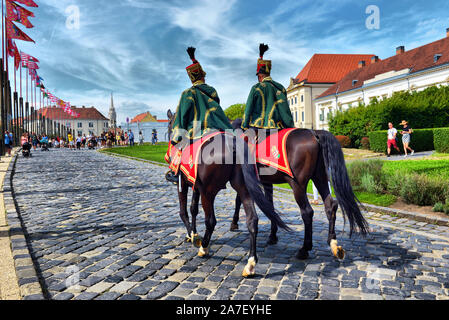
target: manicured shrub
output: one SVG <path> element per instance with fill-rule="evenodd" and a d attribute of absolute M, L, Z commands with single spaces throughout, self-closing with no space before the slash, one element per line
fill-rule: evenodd
<path fill-rule="evenodd" d="M 369 150 L 370 148 L 370 141 L 369 137 L 363 137 L 361 140 L 361 148 L 365 150 Z"/>
<path fill-rule="evenodd" d="M 439 180 L 431 179 L 424 175 L 414 174 L 412 175 L 407 175 L 404 177 L 400 195 L 406 203 L 424 206 L 434 205 L 436 203 L 440 201 L 444 201 L 446 199 L 441 199 L 444 197 L 447 186 Z"/>
<path fill-rule="evenodd" d="M 368 173 L 367 173 L 362 176 L 361 181 L 361 189 L 367 192 L 371 193 L 380 194 L 384 191 L 382 187 L 382 186 L 377 183 L 372 175 Z"/>
<path fill-rule="evenodd" d="M 434 129 L 434 143 L 435 149 L 437 152 L 444 153 L 449 153 L 449 128 L 437 128 L 439 129 Z"/>
<path fill-rule="evenodd" d="M 417 152 L 422 151 L 430 151 L 435 149 L 434 144 L 434 129 L 414 129 L 411 136 L 411 140 L 410 147 Z M 386 153 L 387 149 L 387 131 L 376 131 L 368 133 L 370 144 L 370 150 L 377 152 L 382 152 Z M 403 152 L 402 135 L 400 135 L 401 129 L 398 129 L 398 133 L 396 141 L 398 146 L 402 154 Z M 393 147 L 391 152 L 396 152 Z"/>
<path fill-rule="evenodd" d="M 369 160 L 367 161 L 355 161 L 349 164 L 348 165 L 348 174 L 351 180 L 351 184 L 357 188 L 358 187 L 363 189 L 362 183 L 362 179 L 364 175 L 370 175 L 373 179 L 375 184 L 379 186 L 379 190 L 384 191 L 386 182 L 385 180 L 385 176 L 382 170 L 383 164 L 383 160 Z"/>
<path fill-rule="evenodd" d="M 401 189 L 404 182 L 404 174 L 400 173 L 395 173 L 387 175 L 386 180 L 386 188 L 387 192 L 392 194 L 396 196 L 400 196 L 401 192 Z"/>
<path fill-rule="evenodd" d="M 444 204 L 440 202 L 437 202 L 434 206 L 432 210 L 432 211 L 437 212 L 444 212 Z"/>
<path fill-rule="evenodd" d="M 351 139 L 349 137 L 345 136 L 339 136 L 341 135 L 337 136 L 336 137 L 336 138 L 339 142 L 342 148 L 349 148 L 351 145 Z"/>
<path fill-rule="evenodd" d="M 391 122 L 396 126 L 404 119 L 408 121 L 413 129 L 428 128 L 437 128 L 446 126 L 449 122 L 449 114 L 448 110 L 449 102 L 449 86 L 444 86 L 438 87 L 434 86 L 418 92 L 407 92 L 395 93 L 391 98 L 380 100 L 375 99 L 368 105 L 361 104 L 352 107 L 342 112 L 337 112 L 331 115 L 329 122 L 329 131 L 336 135 L 344 135 L 350 137 L 353 147 L 360 147 L 362 138 L 368 136 L 369 132 L 388 129 L 388 123 Z"/>

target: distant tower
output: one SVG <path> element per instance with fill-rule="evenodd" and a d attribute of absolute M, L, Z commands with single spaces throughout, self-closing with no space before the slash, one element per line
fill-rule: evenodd
<path fill-rule="evenodd" d="M 113 93 L 111 93 L 111 105 L 109 110 L 110 128 L 115 129 L 117 126 L 116 117 L 116 113 L 114 105 L 113 97 Z"/>

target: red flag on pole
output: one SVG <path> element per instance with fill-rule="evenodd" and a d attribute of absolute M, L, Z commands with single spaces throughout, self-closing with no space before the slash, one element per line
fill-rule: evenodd
<path fill-rule="evenodd" d="M 6 25 L 7 37 L 10 39 L 16 39 L 25 41 L 29 41 L 34 43 L 36 42 L 32 39 L 17 27 L 13 22 L 8 19 L 6 19 Z"/>
<path fill-rule="evenodd" d="M 8 49 L 8 54 L 12 57 L 14 57 L 15 64 L 15 68 L 16 70 L 20 67 L 21 57 L 20 53 L 14 41 L 10 39 L 8 39 L 8 46 L 7 51 Z"/>
<path fill-rule="evenodd" d="M 32 61 L 28 61 L 27 63 L 27 67 L 30 69 L 35 69 L 33 70 L 39 69 L 39 67 L 36 62 Z"/>
<path fill-rule="evenodd" d="M 40 61 L 36 58 L 30 55 L 23 52 L 20 52 L 22 62 L 23 61 L 27 61 L 25 62 L 32 61 L 39 63 Z"/>
<path fill-rule="evenodd" d="M 14 0 L 17 2 L 25 5 L 31 7 L 38 7 L 38 5 L 32 0 Z"/>
<path fill-rule="evenodd" d="M 13 0 L 7 0 L 6 3 L 7 14 L 7 18 L 12 21 L 18 22 L 24 25 L 28 28 L 32 28 L 34 27 L 28 19 L 28 17 L 35 17 L 34 13 L 13 2 L 11 1 Z"/>

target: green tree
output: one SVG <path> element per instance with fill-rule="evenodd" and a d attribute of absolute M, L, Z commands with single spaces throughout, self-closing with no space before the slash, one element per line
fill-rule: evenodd
<path fill-rule="evenodd" d="M 350 108 L 343 112 L 338 112 L 330 117 L 329 124 L 329 131 L 336 135 L 344 135 L 350 137 L 352 142 L 352 147 L 360 147 L 360 143 L 362 138 L 367 136 L 369 132 L 388 129 L 388 123 L 392 122 L 397 129 L 403 128 L 398 124 L 403 120 L 407 120 L 412 128 L 417 129 L 447 127 L 449 120 L 449 86 L 434 87 L 434 86 L 419 92 L 404 92 L 396 93 L 390 98 L 381 100 L 373 99 L 369 105 L 358 104 L 359 106 Z"/>
<path fill-rule="evenodd" d="M 247 104 L 234 104 L 229 107 L 224 111 L 226 116 L 232 121 L 236 120 L 237 119 L 241 119 L 243 118 L 246 105 Z"/>

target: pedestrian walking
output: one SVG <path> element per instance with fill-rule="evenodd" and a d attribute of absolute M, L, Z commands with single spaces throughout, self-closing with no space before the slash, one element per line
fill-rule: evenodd
<path fill-rule="evenodd" d="M 139 145 L 143 145 L 144 143 L 144 137 L 142 131 L 140 131 L 139 134 Z"/>
<path fill-rule="evenodd" d="M 78 135 L 78 138 L 76 140 L 76 146 L 77 150 L 80 150 L 81 148 L 82 140 L 81 135 Z"/>
<path fill-rule="evenodd" d="M 391 148 L 394 147 L 400 154 L 400 150 L 398 146 L 397 145 L 396 139 L 397 137 L 397 129 L 393 127 L 393 125 L 391 122 L 388 124 L 389 128 L 387 134 L 388 138 L 387 139 L 387 157 L 390 157 L 391 153 Z"/>
<path fill-rule="evenodd" d="M 130 146 L 133 147 L 134 145 L 134 135 L 132 131 L 133 130 L 129 130 L 129 134 L 128 135 Z"/>
<path fill-rule="evenodd" d="M 158 140 L 158 135 L 156 130 L 154 129 L 153 128 L 152 137 L 152 144 L 155 145 L 157 144 Z"/>
<path fill-rule="evenodd" d="M 409 145 L 411 141 L 411 135 L 413 132 L 412 128 L 409 125 L 407 121 L 403 120 L 400 124 L 401 125 L 404 127 L 401 133 L 402 135 L 402 141 L 404 146 L 404 150 L 405 154 L 404 157 L 406 157 L 408 156 L 407 151 L 410 150 L 412 157 L 414 154 L 414 150 L 409 147 Z"/>
<path fill-rule="evenodd" d="M 13 140 L 13 136 L 7 129 L 5 132 L 5 138 L 4 142 L 6 150 L 9 156 L 11 157 L 11 153 Z"/>

